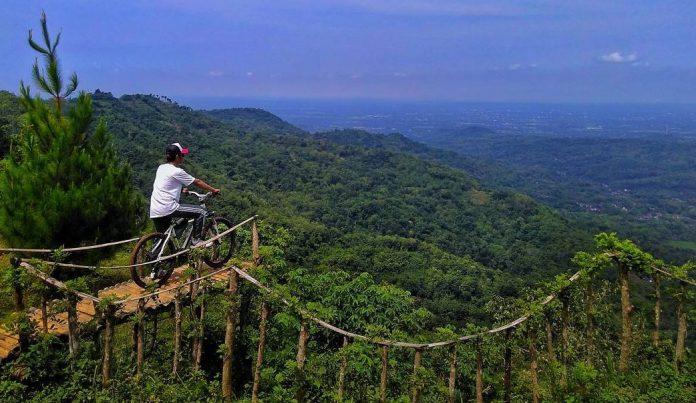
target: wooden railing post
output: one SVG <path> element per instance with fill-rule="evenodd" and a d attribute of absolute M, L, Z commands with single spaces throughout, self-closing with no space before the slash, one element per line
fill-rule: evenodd
<path fill-rule="evenodd" d="M 549 357 L 550 362 L 554 365 L 557 359 L 555 352 L 553 341 L 553 335 L 552 316 L 548 311 L 545 315 L 545 329 L 547 345 L 547 350 Z"/>
<path fill-rule="evenodd" d="M 257 219 L 256 218 L 251 222 L 252 242 L 252 256 L 254 265 L 258 265 L 260 261 L 260 254 L 259 250 L 260 244 L 258 229 L 257 223 Z"/>
<path fill-rule="evenodd" d="M 44 334 L 48 334 L 48 318 L 47 299 L 46 292 L 42 290 L 41 295 L 41 314 L 42 330 Z"/>
<path fill-rule="evenodd" d="M 686 295 L 686 283 L 683 281 L 679 281 L 679 289 L 676 296 L 677 302 L 677 316 L 678 326 L 677 339 L 675 349 L 675 366 L 678 371 L 681 371 L 683 366 L 685 351 L 685 343 L 687 331 L 687 314 L 685 305 Z"/>
<path fill-rule="evenodd" d="M 659 272 L 655 272 L 654 277 L 655 297 L 654 320 L 654 328 L 652 340 L 655 347 L 659 347 L 660 337 L 660 331 L 661 309 L 661 277 Z"/>
<path fill-rule="evenodd" d="M 348 345 L 348 337 L 344 335 L 343 339 L 343 343 L 342 347 L 344 351 L 342 352 L 341 357 L 341 361 L 339 369 L 338 384 L 338 401 L 341 402 L 343 401 L 344 388 L 344 384 L 347 366 L 347 356 L 345 350 Z"/>
<path fill-rule="evenodd" d="M 105 326 L 104 331 L 103 362 L 102 363 L 102 385 L 105 389 L 109 386 L 111 377 L 111 365 L 113 354 L 114 321 L 114 319 L 116 308 L 113 304 L 108 304 L 104 311 Z"/>
<path fill-rule="evenodd" d="M 420 401 L 421 387 L 420 383 L 419 370 L 421 366 L 422 362 L 422 349 L 418 348 L 415 350 L 414 361 L 413 377 L 412 394 L 411 403 L 417 403 Z"/>
<path fill-rule="evenodd" d="M 381 345 L 381 365 L 380 388 L 380 403 L 385 403 L 387 400 L 387 391 L 388 369 L 388 360 L 389 346 L 385 345 Z"/>
<path fill-rule="evenodd" d="M 261 305 L 261 312 L 259 328 L 259 337 L 257 355 L 254 371 L 254 375 L 252 391 L 252 403 L 257 403 L 260 386 L 260 379 L 263 360 L 265 346 L 267 322 L 269 315 L 269 308 L 267 303 L 263 302 Z"/>
<path fill-rule="evenodd" d="M 476 376 L 476 403 L 483 403 L 483 368 L 482 345 L 481 346 L 482 341 L 480 337 L 476 339 L 476 357 L 477 361 Z"/>
<path fill-rule="evenodd" d="M 303 317 L 301 324 L 298 340 L 298 350 L 296 358 L 297 365 L 296 378 L 297 387 L 296 398 L 297 402 L 302 402 L 305 400 L 306 386 L 306 376 L 304 371 L 304 367 L 306 359 L 306 346 L 309 335 L 308 323 Z"/>
<path fill-rule="evenodd" d="M 504 403 L 511 403 L 511 382 L 512 360 L 512 333 L 514 329 L 513 327 L 506 329 L 505 334 L 505 340 L 504 363 Z"/>
<path fill-rule="evenodd" d="M 528 331 L 529 346 L 530 362 L 530 374 L 532 385 L 532 399 L 533 403 L 538 403 L 540 399 L 538 376 L 537 349 L 536 351 L 536 331 L 533 324 L 530 324 Z"/>
<path fill-rule="evenodd" d="M 567 377 L 569 356 L 569 319 L 570 315 L 569 298 L 566 290 L 564 290 L 558 295 L 562 305 L 561 314 L 561 351 L 560 353 L 562 366 L 560 383 L 564 388 L 567 384 Z"/>
<path fill-rule="evenodd" d="M 234 269 L 230 273 L 227 293 L 228 299 L 228 304 L 226 316 L 225 350 L 223 358 L 222 389 L 224 401 L 232 401 L 232 370 L 233 348 L 235 333 L 236 323 L 238 315 L 238 295 L 239 291 L 238 286 L 239 275 Z"/>
<path fill-rule="evenodd" d="M 174 302 L 174 325 L 175 329 L 174 342 L 174 347 L 172 369 L 172 374 L 176 376 L 178 373 L 179 366 L 181 359 L 181 341 L 182 337 L 181 330 L 181 289 L 177 288 L 175 291 Z"/>
<path fill-rule="evenodd" d="M 451 345 L 450 350 L 450 366 L 448 388 L 448 403 L 455 403 L 456 374 L 457 368 L 457 343 Z"/>

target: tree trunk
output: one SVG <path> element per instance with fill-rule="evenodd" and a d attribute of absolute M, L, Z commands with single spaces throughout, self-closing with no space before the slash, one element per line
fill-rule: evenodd
<path fill-rule="evenodd" d="M 380 388 L 380 403 L 385 403 L 387 400 L 387 391 L 388 369 L 388 357 L 389 347 L 385 345 L 381 345 L 381 365 Z"/>
<path fill-rule="evenodd" d="M 528 334 L 529 342 L 530 364 L 530 374 L 532 385 L 532 399 L 533 403 L 538 403 L 540 399 L 538 376 L 537 349 L 536 351 L 536 332 L 533 325 L 530 324 Z"/>
<path fill-rule="evenodd" d="M 628 368 L 629 360 L 631 352 L 632 336 L 632 321 L 631 319 L 633 307 L 630 301 L 629 274 L 628 267 L 624 264 L 620 263 L 618 264 L 619 272 L 619 278 L 621 294 L 622 314 L 622 329 L 621 350 L 619 366 L 619 371 L 624 374 Z"/>
<path fill-rule="evenodd" d="M 477 365 L 476 374 L 476 403 L 483 403 L 483 362 L 481 341 L 479 337 L 476 342 Z"/>
<path fill-rule="evenodd" d="M 70 354 L 73 359 L 78 352 L 79 348 L 78 334 L 79 332 L 78 326 L 77 309 L 77 304 L 78 300 L 77 296 L 70 294 L 67 299 L 68 299 L 68 306 L 67 310 L 68 314 L 68 321 L 69 351 Z"/>
<path fill-rule="evenodd" d="M 412 394 L 411 403 L 418 403 L 420 400 L 421 389 L 420 385 L 419 368 L 421 367 L 422 359 L 422 349 L 416 349 L 414 357 L 414 367 L 413 371 L 414 379 L 414 383 L 412 387 Z"/>
<path fill-rule="evenodd" d="M 181 359 L 181 342 L 182 338 L 181 329 L 181 291 L 178 287 L 175 292 L 174 305 L 175 309 L 174 310 L 175 333 L 174 338 L 174 348 L 172 370 L 172 374 L 176 376 L 178 374 L 179 366 Z"/>
<path fill-rule="evenodd" d="M 226 401 L 232 401 L 232 370 L 233 348 L 235 333 L 236 322 L 238 314 L 238 285 L 239 275 L 236 271 L 232 270 L 229 277 L 228 292 L 228 307 L 226 316 L 225 350 L 223 358 L 222 388 L 223 392 L 223 399 Z"/>
<path fill-rule="evenodd" d="M 511 389 L 512 351 L 512 345 L 511 347 L 512 339 L 512 334 L 513 328 L 508 328 L 505 333 L 505 340 L 504 363 L 504 403 L 511 403 Z"/>
<path fill-rule="evenodd" d="M 114 321 L 114 315 L 115 309 L 114 305 L 108 305 L 106 308 L 104 313 L 105 317 L 104 342 L 103 351 L 102 376 L 102 385 L 105 389 L 109 386 L 111 377 L 111 365 L 113 354 Z"/>
<path fill-rule="evenodd" d="M 686 284 L 684 281 L 680 281 L 679 290 L 677 297 L 677 313 L 678 327 L 677 340 L 675 350 L 675 366 L 678 371 L 681 371 L 683 366 L 685 351 L 685 343 L 687 332 L 687 313 L 685 308 L 686 292 Z"/>
<path fill-rule="evenodd" d="M 267 303 L 263 302 L 261 306 L 261 314 L 259 328 L 259 337 L 257 355 L 254 371 L 254 375 L 252 391 L 252 403 L 257 403 L 260 386 L 260 379 L 263 360 L 266 337 L 266 330 L 269 313 L 269 309 Z"/>
<path fill-rule="evenodd" d="M 455 403 L 456 380 L 457 362 L 457 345 L 455 342 L 450 348 L 450 366 L 448 388 L 448 403 Z"/>
<path fill-rule="evenodd" d="M 306 379 L 304 368 L 306 357 L 306 346 L 309 335 L 307 320 L 303 319 L 301 323 L 300 332 L 298 340 L 298 350 L 296 358 L 297 365 L 296 378 L 297 387 L 296 396 L 296 400 L 301 403 L 305 400 L 306 387 L 305 383 Z"/>
<path fill-rule="evenodd" d="M 660 331 L 661 309 L 661 277 L 659 272 L 655 272 L 654 276 L 655 292 L 654 324 L 654 328 L 652 340 L 655 347 L 659 347 L 660 337 Z"/>
<path fill-rule="evenodd" d="M 344 384 L 347 366 L 347 357 L 345 353 L 345 350 L 348 345 L 348 340 L 347 336 L 343 336 L 343 348 L 344 350 L 341 356 L 341 362 L 339 370 L 338 385 L 338 401 L 341 402 L 343 401 L 344 388 Z"/>

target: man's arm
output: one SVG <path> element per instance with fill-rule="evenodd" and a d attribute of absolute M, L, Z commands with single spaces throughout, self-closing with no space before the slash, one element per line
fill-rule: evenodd
<path fill-rule="evenodd" d="M 220 192 L 220 189 L 215 188 L 211 186 L 202 180 L 200 179 L 193 179 L 195 180 L 191 183 L 194 185 L 202 189 L 213 193 L 216 194 Z"/>

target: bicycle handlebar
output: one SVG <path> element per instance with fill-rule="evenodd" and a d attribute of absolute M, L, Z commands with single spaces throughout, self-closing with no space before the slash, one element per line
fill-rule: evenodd
<path fill-rule="evenodd" d="M 205 194 L 201 194 L 197 192 L 189 190 L 188 193 L 197 196 L 199 200 L 201 203 L 207 200 L 214 195 L 212 192 L 209 192 Z"/>

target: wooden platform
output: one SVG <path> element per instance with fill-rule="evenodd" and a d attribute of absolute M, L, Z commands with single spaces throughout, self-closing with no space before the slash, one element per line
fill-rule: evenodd
<path fill-rule="evenodd" d="M 185 282 L 180 279 L 185 267 L 176 268 L 170 279 L 161 289 L 173 288 L 147 300 L 146 309 L 152 309 L 166 306 L 172 303 L 174 299 L 176 286 Z M 150 293 L 141 288 L 132 281 L 127 281 L 98 291 L 98 297 L 114 296 L 121 300 L 135 298 Z M 19 346 L 19 337 L 4 326 L 0 326 L 0 360 L 6 360 Z M 68 316 L 66 311 L 48 316 L 48 328 L 50 333 L 65 337 L 68 333 Z M 78 322 L 82 324 L 92 321 L 95 317 L 95 307 L 93 301 L 85 299 L 80 299 L 77 305 Z M 138 302 L 134 300 L 123 303 L 115 315 L 120 318 L 128 317 L 137 311 Z M 28 312 L 31 319 L 36 322 L 38 331 L 42 331 L 42 325 L 41 310 L 36 308 L 30 308 Z M 214 282 L 227 281 L 230 271 L 224 271 L 213 275 L 210 279 Z"/>

